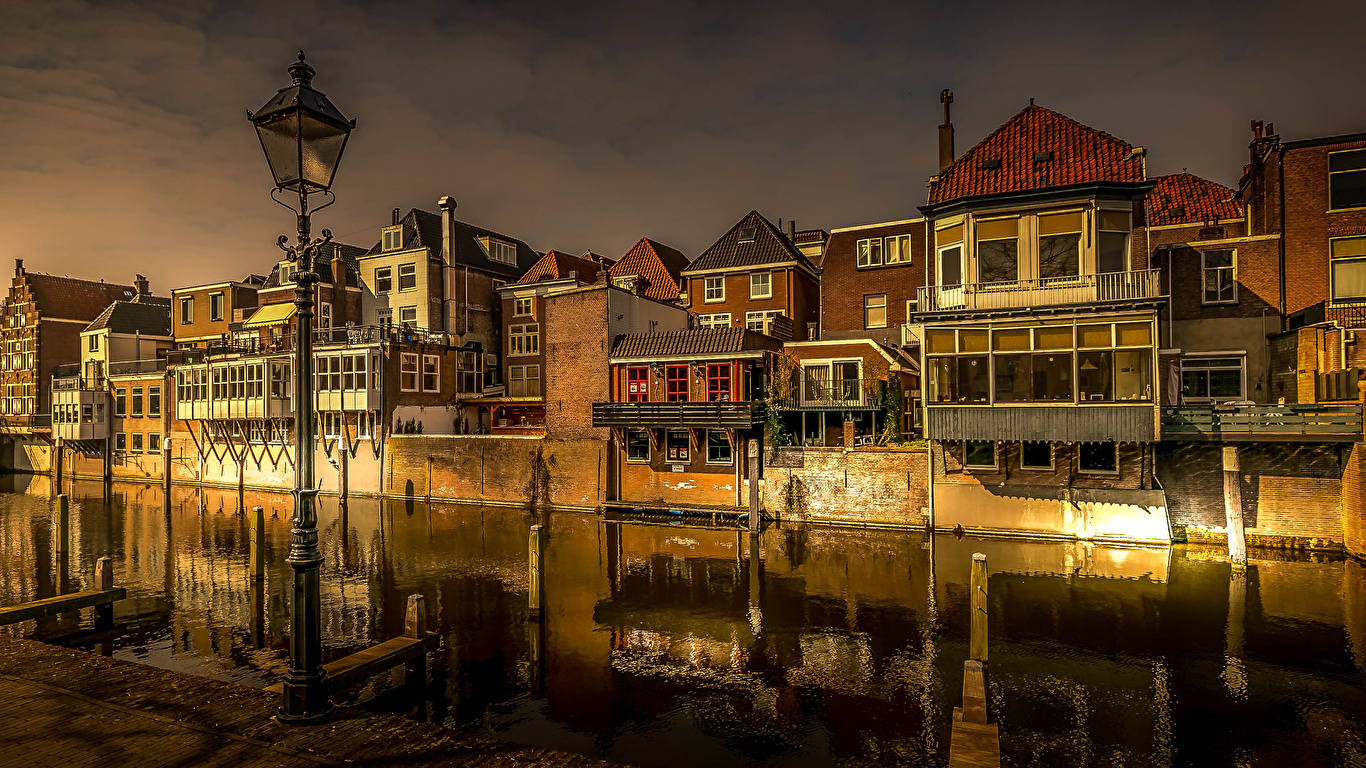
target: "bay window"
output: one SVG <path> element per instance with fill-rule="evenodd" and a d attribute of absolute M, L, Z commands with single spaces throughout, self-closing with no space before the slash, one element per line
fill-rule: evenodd
<path fill-rule="evenodd" d="M 1121 272 L 1128 270 L 1129 239 L 1132 228 L 1130 214 L 1126 212 L 1101 210 L 1098 215 L 1097 254 L 1097 273 Z"/>
<path fill-rule="evenodd" d="M 978 269 L 977 282 L 982 283 L 1014 282 L 1019 279 L 1018 218 L 982 221 L 977 224 L 977 263 Z"/>
<path fill-rule="evenodd" d="M 1037 216 L 1038 236 L 1038 274 L 1041 279 L 1075 277 L 1080 274 L 1081 253 L 1082 212 L 1064 213 Z"/>

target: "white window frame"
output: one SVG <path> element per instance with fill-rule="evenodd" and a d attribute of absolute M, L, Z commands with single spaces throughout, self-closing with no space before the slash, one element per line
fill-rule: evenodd
<path fill-rule="evenodd" d="M 651 460 L 651 444 L 649 431 L 645 429 L 628 429 L 627 431 L 625 450 L 627 463 L 648 465 Z M 645 458 L 633 458 L 630 451 L 631 445 L 631 438 L 633 433 L 643 433 L 645 440 Z"/>
<path fill-rule="evenodd" d="M 509 326 L 508 341 L 508 357 L 515 357 L 534 356 L 539 354 L 539 323 L 524 324 Z"/>
<path fill-rule="evenodd" d="M 400 357 L 400 392 L 420 392 L 421 375 L 419 355 L 417 353 L 401 352 Z M 412 387 L 405 386 L 407 376 L 411 376 Z"/>
<path fill-rule="evenodd" d="M 763 325 L 766 320 L 772 317 L 781 316 L 785 315 L 784 310 L 761 310 L 759 311 L 749 311 L 745 313 L 745 327 L 749 330 L 757 332 L 763 332 Z"/>
<path fill-rule="evenodd" d="M 382 232 L 382 251 L 390 251 L 402 249 L 402 226 L 385 228 Z"/>
<path fill-rule="evenodd" d="M 703 444 L 704 455 L 706 465 L 719 466 L 733 466 L 735 462 L 734 448 L 726 438 L 725 430 L 721 430 L 707 429 Z M 726 444 L 728 456 L 726 460 L 713 460 L 711 456 L 711 439 L 713 434 L 720 435 L 722 443 Z"/>
<path fill-rule="evenodd" d="M 1232 305 L 1238 303 L 1238 257 L 1236 248 L 1215 248 L 1201 251 L 1201 305 Z M 1232 285 L 1233 298 L 1208 300 L 1207 275 L 1212 269 L 1221 272 L 1227 271 Z M 1209 267 L 1206 262 L 1208 254 L 1226 252 L 1231 254 L 1231 265 L 1227 267 Z"/>
<path fill-rule="evenodd" d="M 884 265 L 909 265 L 913 262 L 911 238 L 910 234 L 885 235 L 882 252 Z M 897 258 L 892 259 L 893 244 L 896 245 Z"/>
<path fill-rule="evenodd" d="M 375 267 L 373 271 L 374 291 L 375 295 L 386 295 L 392 292 L 393 288 L 393 270 L 392 266 Z M 385 287 L 380 286 L 382 281 Z"/>
<path fill-rule="evenodd" d="M 180 317 L 182 325 L 189 325 L 194 324 L 194 296 L 180 298 Z"/>
<path fill-rule="evenodd" d="M 220 291 L 209 294 L 210 321 L 215 322 L 221 321 L 225 319 L 225 293 Z"/>
<path fill-rule="evenodd" d="M 704 328 L 731 327 L 731 313 L 717 313 L 713 314 L 697 314 L 699 327 Z"/>
<path fill-rule="evenodd" d="M 399 293 L 417 290 L 418 286 L 417 273 L 417 263 L 411 263 L 399 264 L 397 268 L 397 288 Z M 410 286 L 404 288 L 405 278 L 409 278 L 411 282 Z"/>
<path fill-rule="evenodd" d="M 750 299 L 767 299 L 772 297 L 772 272 L 767 271 L 750 273 Z M 762 289 L 757 288 L 759 282 L 763 283 Z"/>
<path fill-rule="evenodd" d="M 704 289 L 704 303 L 722 303 L 726 301 L 725 276 L 703 277 Z"/>
<path fill-rule="evenodd" d="M 332 328 L 332 306 L 329 302 L 320 303 L 318 317 L 318 330 L 326 330 Z"/>
<path fill-rule="evenodd" d="M 966 253 L 965 241 L 961 241 L 936 247 L 935 279 L 937 288 L 949 288 L 960 287 L 965 284 L 967 276 Z M 959 249 L 959 266 L 960 280 L 956 283 L 944 283 L 942 266 L 945 252 L 953 249 Z"/>
<path fill-rule="evenodd" d="M 391 307 L 376 308 L 376 325 L 392 325 L 393 321 L 393 308 Z"/>
<path fill-rule="evenodd" d="M 416 305 L 409 305 L 399 307 L 399 323 L 411 323 L 416 324 L 418 316 Z"/>
<path fill-rule="evenodd" d="M 868 268 L 882 266 L 883 262 L 883 238 L 879 237 L 858 239 L 856 245 L 856 268 Z"/>
<path fill-rule="evenodd" d="M 517 249 L 515 245 L 507 242 L 490 238 L 488 242 L 488 254 L 490 259 L 496 262 L 511 265 L 516 265 L 516 259 Z"/>
<path fill-rule="evenodd" d="M 1353 235 L 1355 236 L 1330 237 L 1328 242 L 1330 293 L 1330 304 L 1353 304 L 1366 301 L 1366 296 L 1337 298 L 1334 264 L 1362 264 L 1362 269 L 1366 269 L 1366 255 L 1360 256 L 1355 255 L 1336 257 L 1333 254 L 1334 243 L 1338 241 L 1347 241 L 1358 240 L 1366 242 L 1366 235 Z"/>
<path fill-rule="evenodd" d="M 431 355 L 423 354 L 421 362 L 421 372 L 420 384 L 423 392 L 436 393 L 440 393 L 441 369 L 440 355 Z M 429 387 L 428 376 L 435 376 L 433 383 Z M 433 366 L 433 371 L 429 372 L 428 367 L 429 363 Z"/>
<path fill-rule="evenodd" d="M 93 333 L 89 336 L 88 347 L 88 351 L 95 352 L 99 352 L 99 335 Z"/>
<path fill-rule="evenodd" d="M 1020 471 L 1037 472 L 1050 472 L 1055 471 L 1055 450 L 1053 444 L 1047 441 L 1022 441 L 1019 443 L 1020 449 Z M 1049 461 L 1047 465 L 1029 465 L 1025 464 L 1025 459 L 1024 446 L 1028 442 L 1040 443 L 1048 447 L 1049 455 Z"/>
<path fill-rule="evenodd" d="M 1209 395 L 1188 396 L 1181 392 L 1180 397 L 1183 403 L 1197 404 L 1235 401 L 1248 399 L 1247 376 L 1247 358 L 1245 352 L 1239 351 L 1222 353 L 1217 352 L 1195 353 L 1188 357 L 1184 356 L 1180 359 L 1179 384 L 1184 391 L 1184 375 L 1187 370 L 1196 371 L 1207 371 L 1207 392 L 1208 390 L 1208 376 L 1210 371 L 1230 371 L 1235 368 L 1230 365 L 1210 365 L 1208 361 L 1216 359 L 1227 359 L 1236 358 L 1239 362 L 1237 369 L 1239 373 L 1239 394 L 1235 397 L 1226 396 L 1217 398 Z"/>
<path fill-rule="evenodd" d="M 533 316 L 534 297 L 524 297 L 522 298 L 514 298 L 514 316 L 520 317 L 527 316 Z"/>
<path fill-rule="evenodd" d="M 883 329 L 889 327 L 890 321 L 887 297 L 886 293 L 868 294 L 863 295 L 863 325 L 864 329 Z M 874 299 L 881 296 L 882 302 L 880 306 L 883 316 L 883 320 L 881 325 L 873 325 L 869 323 L 869 309 L 879 309 L 878 305 L 870 306 L 869 299 Z"/>

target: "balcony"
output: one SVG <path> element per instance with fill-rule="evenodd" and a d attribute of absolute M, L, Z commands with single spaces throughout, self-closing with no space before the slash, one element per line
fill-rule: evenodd
<path fill-rule="evenodd" d="M 749 429 L 763 422 L 763 405 L 757 402 L 719 402 L 593 403 L 592 408 L 593 426 L 627 428 L 728 428 Z"/>
<path fill-rule="evenodd" d="M 812 410 L 876 410 L 880 408 L 880 396 L 887 383 L 876 379 L 849 379 L 828 383 L 808 379 L 801 386 L 800 391 L 795 398 L 781 400 L 777 406 L 778 410 L 789 411 Z"/>
<path fill-rule="evenodd" d="M 25 434 L 33 432 L 47 432 L 51 430 L 52 424 L 51 414 L 47 413 L 40 414 L 14 415 L 0 416 L 0 433 L 9 434 Z"/>
<path fill-rule="evenodd" d="M 1045 306 L 1080 305 L 1114 302 L 1151 300 L 1161 296 L 1159 270 L 1152 269 L 1052 278 L 1038 278 L 1004 282 L 963 284 L 950 286 L 927 286 L 917 289 L 918 313 L 1021 309 Z"/>
<path fill-rule="evenodd" d="M 345 326 L 313 330 L 314 343 L 320 345 L 349 345 L 372 344 L 384 341 L 395 343 L 418 343 L 451 346 L 451 336 L 442 330 L 400 325 L 387 324 L 383 325 Z"/>
<path fill-rule="evenodd" d="M 1165 406 L 1161 408 L 1161 431 L 1163 440 L 1327 442 L 1354 441 L 1362 439 L 1363 414 L 1361 405 L 1217 405 Z"/>
<path fill-rule="evenodd" d="M 109 364 L 109 376 L 118 376 L 163 373 L 167 370 L 167 359 L 158 359 L 138 360 L 113 363 Z"/>

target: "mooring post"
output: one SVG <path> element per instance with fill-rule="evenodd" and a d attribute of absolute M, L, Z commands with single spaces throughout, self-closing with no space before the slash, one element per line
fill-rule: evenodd
<path fill-rule="evenodd" d="M 988 660 L 987 633 L 987 563 L 985 553 L 974 553 L 972 563 L 970 581 L 971 600 L 970 641 L 970 659 L 981 662 L 985 665 Z"/>
<path fill-rule="evenodd" d="M 405 637 L 415 639 L 425 639 L 427 635 L 427 615 L 424 596 L 419 593 L 408 596 L 405 619 Z M 426 652 L 406 662 L 406 682 L 410 684 L 425 685 L 427 681 L 428 666 Z"/>
<path fill-rule="evenodd" d="M 55 460 L 54 465 L 55 485 L 59 492 L 61 487 L 63 472 L 64 449 L 63 438 L 59 437 L 55 439 Z"/>
<path fill-rule="evenodd" d="M 1240 470 L 1236 446 L 1223 446 L 1223 482 L 1229 557 L 1236 571 L 1246 568 L 1247 560 L 1242 508 Z"/>
<path fill-rule="evenodd" d="M 749 465 L 748 469 L 749 495 L 749 506 L 748 527 L 751 532 L 759 531 L 760 513 L 760 482 L 763 442 L 761 429 L 756 437 L 752 438 L 748 441 Z"/>
<path fill-rule="evenodd" d="M 533 620 L 538 620 L 542 618 L 544 607 L 544 576 L 542 552 L 543 548 L 543 527 L 539 524 L 531 525 L 529 539 L 529 596 L 528 600 L 529 618 Z"/>
<path fill-rule="evenodd" d="M 112 559 L 108 556 L 100 558 L 97 562 L 96 575 L 96 589 L 100 591 L 108 591 L 114 589 L 113 568 Z M 98 627 L 106 627 L 112 625 L 113 619 L 113 603 L 103 603 L 95 607 L 96 623 Z"/>
<path fill-rule="evenodd" d="M 430 505 L 432 494 L 433 457 L 428 455 L 426 463 L 426 502 Z"/>
<path fill-rule="evenodd" d="M 69 553 L 69 498 L 67 494 L 58 494 L 57 501 L 56 537 L 57 538 L 55 550 L 59 555 L 64 556 Z"/>
<path fill-rule="evenodd" d="M 265 570 L 264 536 L 265 534 L 264 511 L 262 506 L 253 506 L 250 523 L 250 572 L 252 581 L 264 580 Z"/>
<path fill-rule="evenodd" d="M 348 502 L 348 458 L 349 454 L 346 435 L 342 435 L 338 440 L 339 500 L 339 505 L 344 508 Z"/>
<path fill-rule="evenodd" d="M 171 448 L 172 440 L 169 436 L 162 439 L 162 470 L 163 492 L 165 496 L 169 499 L 171 491 L 172 473 L 173 466 Z"/>

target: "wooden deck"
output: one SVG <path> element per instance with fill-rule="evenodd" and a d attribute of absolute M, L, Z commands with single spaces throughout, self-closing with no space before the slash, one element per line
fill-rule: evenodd
<path fill-rule="evenodd" d="M 439 639 L 438 635 L 432 633 L 422 638 L 396 637 L 324 665 L 329 692 L 334 693 L 354 687 L 369 678 L 392 667 L 417 659 L 436 647 Z M 283 693 L 283 683 L 278 683 L 265 690 Z"/>
<path fill-rule="evenodd" d="M 0 607 L 0 625 L 4 625 L 58 615 L 66 612 L 75 611 L 88 607 L 112 605 L 114 601 L 126 599 L 127 588 L 114 588 L 105 590 L 92 590 L 56 596 L 11 606 Z"/>
<path fill-rule="evenodd" d="M 1166 406 L 1161 408 L 1161 432 L 1164 440 L 1210 441 L 1271 441 L 1320 442 L 1357 441 L 1363 438 L 1363 413 L 1361 405 L 1353 403 L 1326 405 L 1218 405 Z"/>

